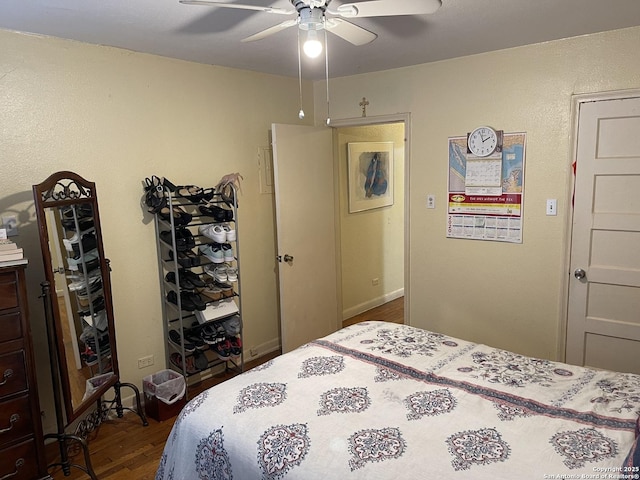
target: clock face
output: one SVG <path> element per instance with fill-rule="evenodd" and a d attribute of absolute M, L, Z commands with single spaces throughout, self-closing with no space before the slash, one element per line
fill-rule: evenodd
<path fill-rule="evenodd" d="M 495 151 L 498 144 L 498 140 L 496 131 L 489 127 L 484 126 L 477 128 L 470 133 L 468 137 L 468 149 L 473 154 L 480 157 L 485 157 L 490 155 Z"/>

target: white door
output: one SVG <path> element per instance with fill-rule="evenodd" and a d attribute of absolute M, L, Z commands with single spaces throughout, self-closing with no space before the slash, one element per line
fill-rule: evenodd
<path fill-rule="evenodd" d="M 576 161 L 575 201 L 571 251 L 566 362 L 621 371 L 640 373 L 640 265 L 640 97 L 581 103 L 578 121 L 578 137 Z"/>
<path fill-rule="evenodd" d="M 336 331 L 339 326 L 337 287 L 335 219 L 334 208 L 334 183 L 332 133 L 331 128 L 272 124 L 272 134 L 277 242 L 278 254 L 281 260 L 278 264 L 282 353 L 292 350 L 309 341 Z"/>

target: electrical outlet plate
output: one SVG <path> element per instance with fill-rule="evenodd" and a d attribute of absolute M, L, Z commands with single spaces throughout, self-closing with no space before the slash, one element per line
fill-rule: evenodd
<path fill-rule="evenodd" d="M 154 363 L 154 359 L 153 355 L 149 355 L 149 356 L 142 357 L 138 359 L 138 368 L 140 369 L 148 367 L 153 365 Z"/>
<path fill-rule="evenodd" d="M 549 216 L 553 216 L 557 215 L 557 200 L 555 199 L 547 199 L 546 208 L 546 215 Z"/>
<path fill-rule="evenodd" d="M 427 195 L 427 208 L 432 209 L 436 208 L 435 207 L 435 195 L 431 194 Z"/>

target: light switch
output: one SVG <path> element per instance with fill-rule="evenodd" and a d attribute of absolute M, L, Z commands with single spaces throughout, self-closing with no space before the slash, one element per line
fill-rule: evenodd
<path fill-rule="evenodd" d="M 555 199 L 547 199 L 546 208 L 546 215 L 549 216 L 553 216 L 557 215 L 557 200 Z"/>

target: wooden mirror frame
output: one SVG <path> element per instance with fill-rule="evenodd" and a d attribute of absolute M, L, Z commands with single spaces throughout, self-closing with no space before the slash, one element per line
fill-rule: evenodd
<path fill-rule="evenodd" d="M 54 291 L 50 298 L 59 361 L 58 365 L 64 402 L 67 426 L 76 419 L 90 406 L 94 404 L 112 387 L 119 382 L 119 377 L 112 298 L 111 291 L 109 262 L 104 253 L 95 183 L 86 180 L 77 174 L 69 171 L 62 171 L 53 174 L 41 183 L 33 186 L 33 191 L 46 279 Z M 109 373 L 114 373 L 98 386 L 78 404 L 73 403 L 65 346 L 60 306 L 55 292 L 56 280 L 55 275 L 59 270 L 54 271 L 50 246 L 51 239 L 49 235 L 46 213 L 48 209 L 57 209 L 83 204 L 91 204 L 99 263 L 109 339 L 111 364 Z M 79 232 L 79 243 L 83 241 Z M 58 240 L 62 246 L 62 236 Z M 93 306 L 89 309 L 93 313 Z M 57 368 L 54 364 L 50 368 Z"/>

